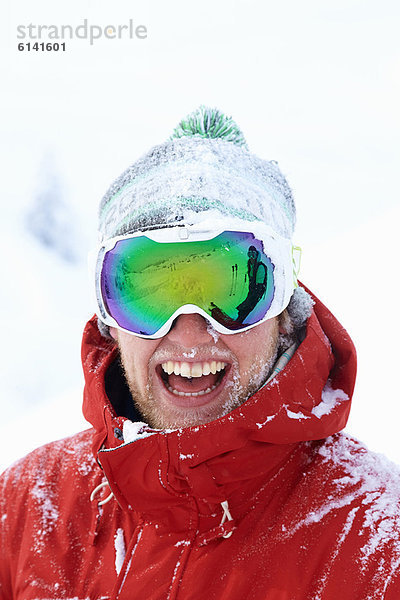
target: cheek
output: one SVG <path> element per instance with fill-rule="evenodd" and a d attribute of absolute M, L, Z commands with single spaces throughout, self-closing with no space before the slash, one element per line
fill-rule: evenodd
<path fill-rule="evenodd" d="M 230 336 L 223 336 L 231 339 L 226 341 L 228 346 L 235 347 L 238 353 L 242 354 L 256 352 L 270 346 L 274 343 L 278 336 L 279 327 L 278 320 L 274 318 L 244 332 Z"/>
<path fill-rule="evenodd" d="M 121 355 L 123 359 L 125 369 L 132 375 L 134 375 L 141 380 L 147 380 L 148 372 L 148 367 L 149 361 L 158 344 L 158 340 L 146 340 L 127 334 L 124 332 L 119 332 L 118 343 Z"/>
<path fill-rule="evenodd" d="M 278 319 L 271 319 L 246 332 L 232 336 L 224 336 L 229 340 L 224 340 L 229 349 L 235 354 L 239 362 L 239 368 L 242 375 L 256 366 L 258 367 L 268 361 L 270 357 L 274 354 L 278 338 Z"/>

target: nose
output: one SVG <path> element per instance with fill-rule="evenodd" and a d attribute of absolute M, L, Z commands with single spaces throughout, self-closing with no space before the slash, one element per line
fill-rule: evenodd
<path fill-rule="evenodd" d="M 213 337 L 207 328 L 211 326 L 203 316 L 195 313 L 179 315 L 174 321 L 171 328 L 166 337 L 171 341 L 187 348 L 192 348 L 198 345 L 208 343 L 212 340 L 214 342 Z"/>

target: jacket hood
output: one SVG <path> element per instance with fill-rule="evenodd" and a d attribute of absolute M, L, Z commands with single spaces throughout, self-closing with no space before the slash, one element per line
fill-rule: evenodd
<path fill-rule="evenodd" d="M 82 350 L 85 385 L 83 411 L 87 420 L 91 422 L 95 430 L 93 451 L 98 455 L 107 477 L 120 504 L 130 507 L 125 491 L 132 486 L 129 464 L 143 462 L 143 486 L 141 490 L 135 479 L 135 507 L 148 508 L 148 493 L 151 486 L 153 499 L 155 489 L 160 489 L 160 501 L 171 501 L 171 495 L 175 495 L 175 501 L 189 493 L 216 502 L 222 502 L 227 496 L 227 485 L 233 487 L 237 482 L 274 471 L 294 451 L 300 442 L 323 439 L 343 429 L 347 423 L 356 375 L 356 357 L 354 345 L 346 331 L 323 304 L 311 293 L 315 303 L 313 311 L 307 323 L 305 337 L 284 369 L 239 407 L 227 415 L 208 424 L 165 432 L 160 431 L 126 444 L 115 436 L 115 430 L 121 430 L 126 419 L 117 415 L 106 393 L 105 374 L 117 357 L 116 345 L 99 334 L 96 317 L 89 321 L 84 332 Z M 168 486 L 164 485 L 160 473 L 164 472 Z M 166 486 L 170 494 L 164 497 Z"/>

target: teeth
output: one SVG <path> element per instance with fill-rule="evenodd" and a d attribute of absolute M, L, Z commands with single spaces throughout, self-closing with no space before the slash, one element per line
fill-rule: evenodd
<path fill-rule="evenodd" d="M 199 363 L 176 362 L 170 360 L 162 364 L 162 368 L 169 376 L 173 373 L 176 375 L 180 375 L 187 378 L 200 377 L 204 375 L 215 374 L 225 368 L 228 364 L 221 361 L 215 361 Z"/>
<path fill-rule="evenodd" d="M 211 392 L 212 391 L 220 384 L 218 383 L 212 386 L 207 388 L 206 390 L 202 390 L 198 392 L 192 392 L 194 393 L 186 392 L 182 392 L 175 389 L 168 385 L 169 384 L 166 385 L 167 389 L 175 395 L 184 396 L 199 396 L 204 395 Z"/>
<path fill-rule="evenodd" d="M 182 362 L 180 368 L 180 375 L 183 377 L 191 377 L 191 368 L 188 362 Z"/>
<path fill-rule="evenodd" d="M 191 376 L 194 377 L 200 377 L 203 375 L 203 371 L 201 363 L 195 363 L 191 368 Z"/>
<path fill-rule="evenodd" d="M 210 364 L 207 362 L 206 361 L 203 365 L 203 367 L 202 371 L 203 375 L 207 375 L 211 373 Z"/>
<path fill-rule="evenodd" d="M 164 371 L 165 369 L 168 374 L 168 375 L 172 374 L 172 373 L 174 370 L 174 363 L 170 360 L 165 364 L 166 368 L 164 368 L 164 366 L 163 364 Z"/>
<path fill-rule="evenodd" d="M 200 377 L 204 375 L 215 374 L 223 370 L 227 365 L 227 363 L 220 361 L 214 361 L 198 363 L 178 362 L 170 360 L 161 365 L 164 372 L 169 375 L 173 374 L 188 378 Z M 167 383 L 166 384 L 167 389 L 174 394 L 180 396 L 200 396 L 211 392 L 220 384 L 220 380 L 217 383 L 207 389 L 196 392 L 185 392 L 179 391 L 173 388 Z"/>

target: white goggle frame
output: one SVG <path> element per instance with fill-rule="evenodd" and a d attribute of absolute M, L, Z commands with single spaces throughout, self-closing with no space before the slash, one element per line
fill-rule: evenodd
<path fill-rule="evenodd" d="M 244 332 L 278 315 L 287 307 L 294 290 L 298 286 L 297 281 L 298 268 L 295 256 L 296 251 L 302 252 L 298 246 L 293 246 L 291 241 L 275 233 L 272 228 L 261 222 L 257 222 L 227 219 L 227 221 L 210 220 L 192 225 L 166 227 L 145 231 L 138 231 L 132 234 L 113 237 L 99 244 L 97 248 L 89 254 L 89 265 L 90 277 L 94 284 L 94 300 L 95 312 L 102 322 L 107 325 L 136 336 L 147 339 L 159 339 L 168 333 L 174 320 L 181 314 L 199 314 L 207 320 L 218 333 L 229 335 Z M 271 260 L 275 267 L 274 272 L 275 293 L 271 305 L 263 319 L 255 323 L 233 331 L 222 325 L 197 305 L 191 304 L 185 304 L 178 308 L 157 332 L 151 335 L 140 334 L 121 327 L 107 311 L 101 292 L 100 277 L 105 254 L 114 247 L 118 241 L 143 236 L 159 243 L 169 243 L 203 241 L 212 239 L 227 231 L 249 232 L 264 243 L 264 252 Z"/>

